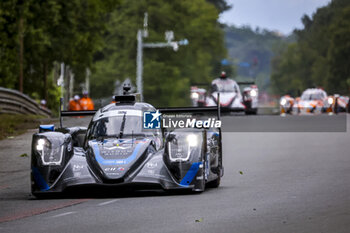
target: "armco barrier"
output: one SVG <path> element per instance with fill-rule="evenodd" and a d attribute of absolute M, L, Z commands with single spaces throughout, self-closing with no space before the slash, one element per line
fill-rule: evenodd
<path fill-rule="evenodd" d="M 32 99 L 26 95 L 18 91 L 1 87 L 0 88 L 0 113 L 5 113 L 28 114 L 33 114 L 38 115 L 51 116 L 51 111 L 41 106 Z"/>

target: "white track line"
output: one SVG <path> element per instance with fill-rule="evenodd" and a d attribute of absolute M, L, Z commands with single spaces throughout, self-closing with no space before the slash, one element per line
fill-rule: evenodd
<path fill-rule="evenodd" d="M 70 212 L 67 212 L 60 214 L 52 216 L 50 217 L 53 218 L 60 217 L 72 214 L 77 213 L 74 211 Z"/>
<path fill-rule="evenodd" d="M 117 201 L 118 201 L 118 199 L 114 199 L 114 200 L 103 202 L 98 204 L 98 206 L 101 206 L 113 203 Z"/>

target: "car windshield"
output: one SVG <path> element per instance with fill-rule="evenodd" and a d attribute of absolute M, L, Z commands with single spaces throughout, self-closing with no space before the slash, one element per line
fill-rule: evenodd
<path fill-rule="evenodd" d="M 120 115 L 122 116 L 115 116 L 102 118 L 92 123 L 91 130 L 91 138 L 104 137 L 121 137 L 127 135 L 144 135 L 144 132 L 142 132 L 142 116 L 126 116 Z"/>
<path fill-rule="evenodd" d="M 302 94 L 301 99 L 304 100 L 321 100 L 325 98 L 325 97 L 324 93 L 320 92 L 316 93 L 306 93 Z"/>
<path fill-rule="evenodd" d="M 236 91 L 235 86 L 231 85 L 226 85 L 219 83 L 217 83 L 213 85 L 213 90 L 215 90 L 219 92 L 236 92 L 237 90 Z"/>

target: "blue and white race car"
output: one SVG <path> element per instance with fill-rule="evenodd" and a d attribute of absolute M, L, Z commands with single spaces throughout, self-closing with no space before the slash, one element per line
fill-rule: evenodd
<path fill-rule="evenodd" d="M 152 105 L 135 101 L 134 95 L 115 96 L 116 103 L 110 104 L 96 111 L 80 111 L 76 112 L 62 111 L 60 116 L 69 116 L 94 115 L 88 127 L 72 127 L 68 128 L 62 127 L 55 129 L 51 126 L 42 126 L 39 133 L 33 134 L 31 160 L 31 191 L 34 196 L 40 197 L 49 193 L 59 193 L 71 187 L 80 186 L 134 187 L 161 188 L 166 190 L 177 189 L 186 189 L 199 192 L 205 191 L 205 186 L 218 187 L 223 173 L 221 134 L 221 129 L 208 127 L 182 128 L 164 130 L 160 128 L 150 129 L 144 129 L 144 112 L 158 112 Z M 162 114 L 190 112 L 217 111 L 216 108 L 185 108 L 159 109 Z"/>

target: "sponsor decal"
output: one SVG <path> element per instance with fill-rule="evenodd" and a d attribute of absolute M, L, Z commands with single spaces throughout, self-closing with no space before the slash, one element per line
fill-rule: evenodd
<path fill-rule="evenodd" d="M 108 172 L 114 172 L 119 171 L 123 171 L 126 169 L 123 167 L 107 167 L 103 169 L 105 170 L 103 171 Z"/>
<path fill-rule="evenodd" d="M 79 171 L 84 168 L 84 165 L 76 164 L 73 165 L 73 170 L 74 172 Z"/>
<path fill-rule="evenodd" d="M 105 170 L 103 171 L 108 172 L 112 172 L 117 170 L 117 168 L 115 167 L 108 167 L 103 169 Z"/>
<path fill-rule="evenodd" d="M 146 167 L 150 169 L 155 168 L 159 165 L 158 164 L 157 162 L 149 162 L 145 165 L 148 166 Z"/>

